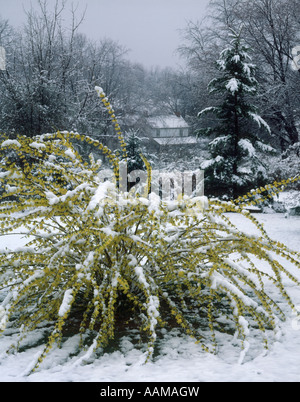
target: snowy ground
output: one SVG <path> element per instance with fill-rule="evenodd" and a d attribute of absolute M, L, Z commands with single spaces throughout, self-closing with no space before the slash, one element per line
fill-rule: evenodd
<path fill-rule="evenodd" d="M 25 376 L 35 356 L 43 347 L 37 344 L 42 334 L 42 329 L 33 333 L 28 341 L 28 345 L 32 346 L 15 355 L 6 355 L 5 351 L 17 334 L 7 331 L 0 339 L 0 382 L 7 382 L 181 382 L 296 382 L 300 382 L 300 324 L 295 313 L 287 310 L 287 319 L 282 326 L 282 337 L 273 344 L 266 355 L 250 351 L 243 364 L 238 364 L 240 350 L 232 345 L 230 337 L 224 336 L 222 350 L 218 356 L 204 353 L 201 348 L 188 338 L 179 337 L 176 331 L 166 334 L 160 346 L 160 356 L 153 361 L 145 365 L 141 363 L 143 359 L 142 352 L 134 348 L 130 337 L 124 337 L 120 344 L 120 350 L 102 356 L 85 365 L 78 365 L 78 357 L 66 357 L 73 351 L 75 338 L 70 338 L 64 345 L 63 349 L 53 349 L 38 370 L 30 376 Z M 264 224 L 270 236 L 284 243 L 294 250 L 300 251 L 300 217 L 285 218 L 283 214 L 256 215 Z M 287 288 L 300 312 L 300 289 L 287 283 Z M 23 242 L 11 236 L 5 239 L 1 239 L 1 248 L 6 246 L 13 247 Z M 232 215 L 233 219 L 245 229 L 245 221 L 236 215 Z"/>

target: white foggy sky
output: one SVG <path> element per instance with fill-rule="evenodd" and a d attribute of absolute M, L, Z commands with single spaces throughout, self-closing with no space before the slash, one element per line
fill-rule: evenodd
<path fill-rule="evenodd" d="M 82 13 L 87 5 L 85 18 L 79 30 L 92 39 L 110 38 L 130 49 L 128 58 L 133 61 L 141 63 L 147 67 L 156 66 L 164 67 L 168 66 L 175 67 L 181 61 L 174 53 L 180 42 L 180 35 L 179 30 L 185 28 L 189 20 L 195 21 L 200 20 L 204 17 L 209 0 L 79 0 L 74 0 L 73 4 L 78 6 L 78 16 Z M 27 11 L 31 6 L 36 7 L 38 0 L 0 0 L 0 16 L 8 21 L 15 27 L 20 26 L 25 20 L 24 7 Z M 70 9 L 73 0 L 67 0 L 66 9 Z M 47 0 L 51 11 L 51 4 L 55 4 L 55 0 Z"/>

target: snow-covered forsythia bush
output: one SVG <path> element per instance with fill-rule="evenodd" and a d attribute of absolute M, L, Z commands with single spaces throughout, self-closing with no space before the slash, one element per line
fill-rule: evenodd
<path fill-rule="evenodd" d="M 54 344 L 61 344 L 67 331 L 80 334 L 79 351 L 83 350 L 80 361 L 87 361 L 93 352 L 104 347 L 114 338 L 116 327 L 139 327 L 146 360 L 152 357 L 160 328 L 180 327 L 182 331 L 196 339 L 206 351 L 217 351 L 217 335 L 220 331 L 235 334 L 243 349 L 248 349 L 249 330 L 258 331 L 266 345 L 270 334 L 278 331 L 280 319 L 284 317 L 279 304 L 267 292 L 266 282 L 270 283 L 292 308 L 293 304 L 283 285 L 282 276 L 286 276 L 299 285 L 298 281 L 275 259 L 276 255 L 300 267 L 300 255 L 270 239 L 256 219 L 243 209 L 242 201 L 222 203 L 209 202 L 204 198 L 183 198 L 177 202 L 163 201 L 155 194 L 130 195 L 118 189 L 118 161 L 115 155 L 96 140 L 76 134 L 59 132 L 29 139 L 21 136 L 14 140 L 4 139 L 0 145 L 1 156 L 0 237 L 15 234 L 22 234 L 29 237 L 26 246 L 11 250 L 0 248 L 1 296 L 5 293 L 0 308 L 0 331 L 12 325 L 20 329 L 19 339 L 12 348 L 18 348 L 26 336 L 40 325 L 52 324 L 52 329 L 44 348 L 36 360 L 36 369 Z M 73 146 L 76 141 L 86 142 L 105 153 L 115 172 L 115 181 L 101 181 L 101 164 L 92 158 L 86 163 Z M 224 213 L 230 211 L 239 212 L 252 221 L 259 231 L 257 236 L 251 236 L 238 230 Z M 257 263 L 258 259 L 264 262 L 263 270 Z"/>

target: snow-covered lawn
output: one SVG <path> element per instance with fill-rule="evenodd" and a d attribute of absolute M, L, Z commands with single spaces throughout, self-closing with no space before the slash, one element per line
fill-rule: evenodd
<path fill-rule="evenodd" d="M 300 322 L 295 313 L 283 306 L 287 314 L 287 320 L 282 325 L 282 333 L 280 339 L 270 346 L 269 350 L 265 355 L 258 351 L 253 338 L 254 347 L 250 349 L 243 364 L 238 364 L 240 349 L 234 345 L 231 337 L 223 335 L 222 345 L 219 355 L 212 355 L 204 353 L 199 345 L 195 344 L 191 339 L 181 336 L 174 330 L 165 334 L 164 339 L 160 341 L 160 355 L 152 362 L 143 365 L 143 353 L 135 348 L 132 342 L 134 333 L 123 337 L 120 342 L 119 350 L 90 360 L 89 364 L 83 365 L 78 364 L 78 357 L 69 357 L 77 343 L 74 336 L 70 338 L 63 345 L 62 349 L 53 349 L 37 371 L 30 376 L 26 375 L 36 355 L 42 347 L 39 343 L 45 329 L 36 330 L 27 341 L 29 348 L 25 348 L 20 353 L 13 355 L 7 355 L 5 351 L 15 338 L 17 334 L 8 329 L 0 339 L 0 381 L 19 382 L 161 382 L 220 382 L 257 381 L 271 382 L 275 381 L 294 382 L 300 381 Z M 271 238 L 277 239 L 296 251 L 300 251 L 300 217 L 285 218 L 283 214 L 264 214 L 255 216 L 264 224 Z M 6 246 L 11 248 L 25 244 L 23 240 L 13 235 L 1 240 L 1 248 Z M 300 289 L 286 280 L 286 286 L 300 312 Z M 248 232 L 255 229 L 237 215 L 231 215 L 232 219 L 244 230 Z M 300 271 L 295 274 L 300 278 Z M 297 269 L 293 268 L 293 274 Z"/>

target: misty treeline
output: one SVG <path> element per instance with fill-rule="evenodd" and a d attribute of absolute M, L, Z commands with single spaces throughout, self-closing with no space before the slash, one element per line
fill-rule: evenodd
<path fill-rule="evenodd" d="M 93 136 L 108 133 L 109 119 L 94 90 L 95 86 L 101 86 L 112 103 L 119 118 L 132 115 L 154 115 L 163 109 L 176 112 L 178 108 L 178 87 L 182 78 L 180 74 L 170 69 L 155 68 L 148 71 L 143 65 L 129 61 L 128 51 L 123 45 L 108 38 L 101 38 L 97 41 L 91 40 L 79 32 L 84 15 L 80 15 L 74 8 L 67 10 L 64 2 L 57 1 L 54 10 L 44 1 L 39 1 L 39 9 L 26 12 L 27 19 L 22 29 L 16 30 L 11 27 L 9 22 L 0 17 L 0 46 L 4 47 L 6 52 L 6 71 L 0 71 L 0 130 L 12 136 L 19 133 L 31 136 L 58 130 L 73 130 Z M 70 21 L 67 26 L 63 18 L 67 13 Z"/>
<path fill-rule="evenodd" d="M 207 88 L 209 83 L 216 75 L 215 63 L 227 42 L 230 29 L 242 30 L 242 37 L 251 48 L 253 61 L 257 66 L 257 79 L 260 84 L 256 102 L 261 115 L 271 127 L 272 135 L 264 139 L 281 152 L 285 152 L 299 141 L 300 99 L 300 73 L 290 68 L 292 49 L 300 43 L 300 0 L 213 0 L 203 21 L 189 22 L 182 34 L 177 50 L 185 62 L 185 68 L 157 68 L 147 69 L 141 64 L 134 63 L 129 60 L 128 51 L 124 46 L 108 38 L 100 38 L 95 42 L 79 32 L 83 16 L 73 6 L 67 10 L 66 3 L 57 1 L 55 7 L 50 7 L 45 0 L 39 0 L 39 9 L 26 11 L 27 18 L 23 27 L 17 30 L 12 28 L 9 22 L 0 17 L 0 45 L 6 49 L 6 71 L 0 71 L 0 130 L 12 136 L 19 133 L 31 136 L 60 129 L 78 131 L 95 137 L 108 132 L 109 120 L 94 91 L 95 85 L 101 86 L 113 105 L 118 117 L 178 113 L 184 116 L 196 132 L 200 125 L 197 115 L 201 110 L 217 101 L 214 94 L 209 94 Z M 71 17 L 66 24 L 63 14 L 68 12 Z"/>

